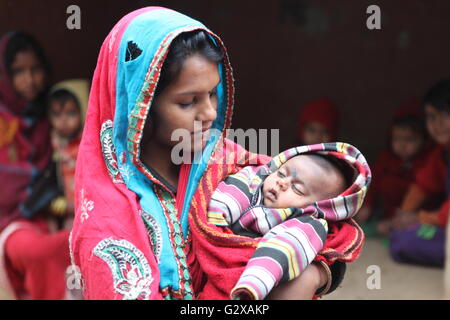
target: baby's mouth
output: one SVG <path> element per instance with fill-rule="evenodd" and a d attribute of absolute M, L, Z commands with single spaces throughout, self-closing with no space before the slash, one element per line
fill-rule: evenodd
<path fill-rule="evenodd" d="M 266 195 L 266 199 L 267 197 L 271 202 L 272 200 L 272 202 L 277 200 L 277 195 L 276 191 L 272 188 L 271 188 L 267 191 Z"/>

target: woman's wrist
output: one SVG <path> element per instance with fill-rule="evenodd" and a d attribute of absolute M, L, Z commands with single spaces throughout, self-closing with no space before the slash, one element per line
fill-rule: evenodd
<path fill-rule="evenodd" d="M 321 261 L 316 261 L 311 264 L 313 265 L 317 268 L 319 275 L 319 281 L 318 290 L 316 291 L 316 295 L 321 296 L 322 296 L 329 292 L 332 282 L 332 276 L 331 271 L 329 267 L 325 262 Z"/>

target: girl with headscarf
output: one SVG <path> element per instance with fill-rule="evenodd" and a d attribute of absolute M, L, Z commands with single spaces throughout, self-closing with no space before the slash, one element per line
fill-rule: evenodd
<path fill-rule="evenodd" d="M 17 32 L 6 34 L 0 41 L 0 179 L 4 185 L 1 192 L 0 205 L 0 287 L 17 299 L 27 298 L 38 299 L 63 299 L 65 292 L 64 272 L 69 264 L 69 256 L 67 248 L 68 232 L 50 234 L 46 220 L 39 214 L 28 220 L 24 205 L 29 195 L 30 188 L 36 178 L 48 164 L 52 153 L 49 131 L 49 126 L 45 110 L 47 79 L 49 75 L 49 66 L 41 48 L 31 36 Z"/>
<path fill-rule="evenodd" d="M 207 207 L 213 191 L 224 178 L 250 164 L 256 165 L 266 163 L 270 160 L 267 156 L 252 154 L 225 138 L 226 130 L 230 126 L 234 92 L 232 71 L 226 50 L 220 38 L 199 22 L 177 12 L 159 7 L 147 7 L 130 13 L 121 19 L 103 42 L 93 79 L 86 121 L 77 162 L 75 198 L 76 211 L 70 244 L 73 262 L 87 299 L 230 299 L 230 293 L 260 240 L 225 232 L 220 227 L 207 223 Z M 324 267 L 309 268 L 318 282 L 327 283 L 327 274 L 331 276 L 329 265 L 337 266 L 335 275 L 343 274 L 340 262 L 350 261 L 358 255 L 363 241 L 363 234 L 353 220 L 331 224 L 327 243 L 318 258 L 324 260 Z M 187 134 L 190 149 L 184 149 L 182 164 L 175 164 L 172 152 L 179 142 L 179 132 Z M 328 282 L 339 283 L 338 277 Z M 195 121 L 201 122 L 201 126 L 195 126 Z"/>
<path fill-rule="evenodd" d="M 54 149 L 54 154 L 53 158 L 56 163 L 57 174 L 58 180 L 62 194 L 51 201 L 50 206 L 50 210 L 57 219 L 61 227 L 63 226 L 67 229 L 71 229 L 71 222 L 73 218 L 74 204 L 74 188 L 75 168 L 85 115 L 87 109 L 90 84 L 88 80 L 82 79 L 69 79 L 61 82 L 53 86 L 50 93 L 49 102 L 49 116 L 52 127 L 52 145 Z"/>
<path fill-rule="evenodd" d="M 331 142 L 339 139 L 337 139 L 339 124 L 339 113 L 332 101 L 328 98 L 319 98 L 308 103 L 302 108 L 299 117 L 297 132 L 297 139 L 300 145 L 308 145 Z"/>

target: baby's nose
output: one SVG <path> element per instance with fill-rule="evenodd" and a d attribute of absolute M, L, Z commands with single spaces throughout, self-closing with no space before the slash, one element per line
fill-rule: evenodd
<path fill-rule="evenodd" d="M 285 191 L 287 188 L 289 184 L 288 178 L 281 178 L 279 181 L 280 186 L 281 190 Z"/>

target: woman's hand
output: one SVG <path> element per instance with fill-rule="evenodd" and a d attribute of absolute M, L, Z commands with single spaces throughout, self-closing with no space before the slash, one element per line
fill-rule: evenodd
<path fill-rule="evenodd" d="M 318 289 L 326 285 L 328 280 L 327 271 L 320 264 L 313 262 L 305 269 L 299 277 L 279 285 L 273 289 L 266 299 L 271 300 L 311 300 Z"/>

